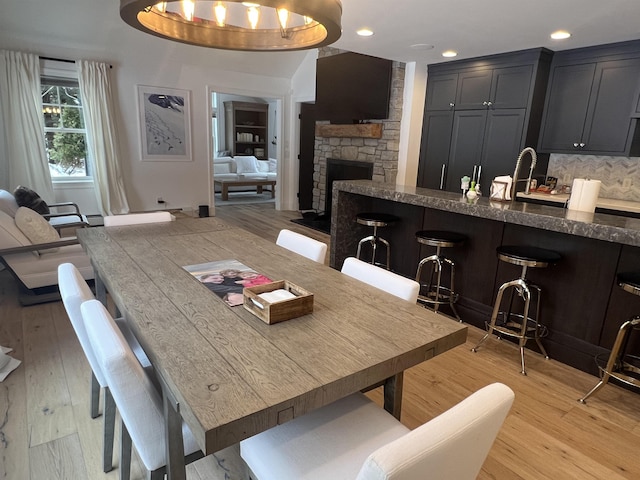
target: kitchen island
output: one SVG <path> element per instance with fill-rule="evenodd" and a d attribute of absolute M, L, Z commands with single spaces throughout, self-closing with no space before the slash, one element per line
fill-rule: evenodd
<path fill-rule="evenodd" d="M 525 244 L 555 250 L 563 256 L 560 264 L 544 269 L 530 269 L 527 277 L 543 289 L 541 323 L 549 328 L 549 336 L 543 340 L 551 357 L 585 371 L 597 373 L 593 355 L 607 353 L 611 347 L 619 326 L 632 315 L 640 315 L 640 299 L 621 291 L 616 282 L 616 273 L 640 270 L 640 219 L 596 213 L 587 214 L 550 206 L 519 202 L 494 202 L 485 197 L 470 201 L 456 193 L 363 180 L 334 182 L 331 235 L 331 266 L 339 269 L 346 257 L 355 255 L 358 241 L 371 233 L 370 229 L 355 223 L 357 212 L 372 211 L 394 214 L 402 219 L 399 223 L 379 233 L 392 244 L 391 269 L 408 277 L 414 277 L 419 259 L 435 252 L 433 248 L 422 246 L 415 240 L 415 232 L 424 229 L 452 230 L 467 235 L 469 240 L 462 248 L 446 249 L 445 254 L 456 261 L 456 291 L 461 295 L 457 306 L 464 321 L 482 328 L 489 319 L 496 291 L 500 284 L 519 276 L 520 268 L 497 261 L 495 249 L 502 244 Z"/>

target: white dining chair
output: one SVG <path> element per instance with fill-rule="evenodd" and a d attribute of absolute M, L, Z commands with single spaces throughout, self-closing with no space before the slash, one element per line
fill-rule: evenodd
<path fill-rule="evenodd" d="M 290 230 L 286 229 L 282 229 L 277 237 L 276 244 L 305 257 L 319 263 L 324 263 L 326 258 L 327 244 Z"/>
<path fill-rule="evenodd" d="M 148 478 L 155 480 L 163 479 L 166 472 L 166 447 L 165 424 L 163 413 L 163 401 L 161 395 L 139 362 L 113 319 L 102 303 L 97 300 L 91 300 L 81 304 L 81 310 L 88 336 L 98 362 L 105 376 L 122 421 L 121 434 L 120 480 L 130 480 L 131 447 L 132 443 L 149 474 Z M 183 423 L 182 430 L 186 464 L 203 457 L 198 445 L 187 425 Z"/>
<path fill-rule="evenodd" d="M 78 269 L 72 263 L 64 263 L 58 266 L 58 281 L 61 297 L 67 314 L 92 371 L 90 397 L 90 410 L 91 418 L 99 417 L 99 403 L 100 389 L 104 388 L 103 403 L 103 469 L 106 473 L 112 469 L 115 417 L 115 406 L 104 374 L 95 356 L 92 346 L 89 341 L 80 308 L 83 303 L 95 298 L 89 286 Z M 144 369 L 152 376 L 152 367 L 148 358 L 124 319 L 118 318 L 116 323 Z"/>
<path fill-rule="evenodd" d="M 349 257 L 344 261 L 341 272 L 347 275 L 405 300 L 415 303 L 417 302 L 420 286 L 416 281 L 371 264 L 360 260 L 354 257 Z"/>
<path fill-rule="evenodd" d="M 171 213 L 164 211 L 155 212 L 141 213 L 119 215 L 105 216 L 104 219 L 104 227 L 152 223 L 168 222 L 175 219 Z"/>
<path fill-rule="evenodd" d="M 410 431 L 390 414 L 363 395 L 358 393 L 242 441 L 240 445 L 242 458 L 253 473 L 253 480 L 436 480 L 471 480 L 476 478 L 514 400 L 514 392 L 504 384 L 494 383 L 481 389 L 450 409 L 414 430 Z"/>

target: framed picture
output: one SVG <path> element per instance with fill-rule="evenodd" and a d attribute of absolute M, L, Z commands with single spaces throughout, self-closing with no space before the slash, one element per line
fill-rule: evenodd
<path fill-rule="evenodd" d="M 190 96 L 190 91 L 185 90 L 139 85 L 137 87 L 141 142 L 141 160 L 146 161 L 191 161 Z"/>

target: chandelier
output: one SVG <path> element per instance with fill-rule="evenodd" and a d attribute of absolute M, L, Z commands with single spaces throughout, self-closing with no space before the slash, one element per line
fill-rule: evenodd
<path fill-rule="evenodd" d="M 120 0 L 120 16 L 128 24 L 141 31 L 164 38 L 189 44 L 222 49 L 250 51 L 280 51 L 310 49 L 328 45 L 338 40 L 341 34 L 341 24 L 342 6 L 340 0 L 262 0 L 258 3 L 235 0 L 220 1 L 202 0 L 174 0 L 151 3 L 155 0 Z"/>

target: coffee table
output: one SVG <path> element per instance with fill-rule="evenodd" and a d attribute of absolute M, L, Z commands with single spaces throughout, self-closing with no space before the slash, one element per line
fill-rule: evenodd
<path fill-rule="evenodd" d="M 230 179 L 214 180 L 214 185 L 219 185 L 221 188 L 221 196 L 224 201 L 228 200 L 228 191 L 229 187 L 238 186 L 255 186 L 257 190 L 257 194 L 262 194 L 264 186 L 271 186 L 271 197 L 275 198 L 275 190 L 276 180 L 241 178 L 236 179 Z"/>

